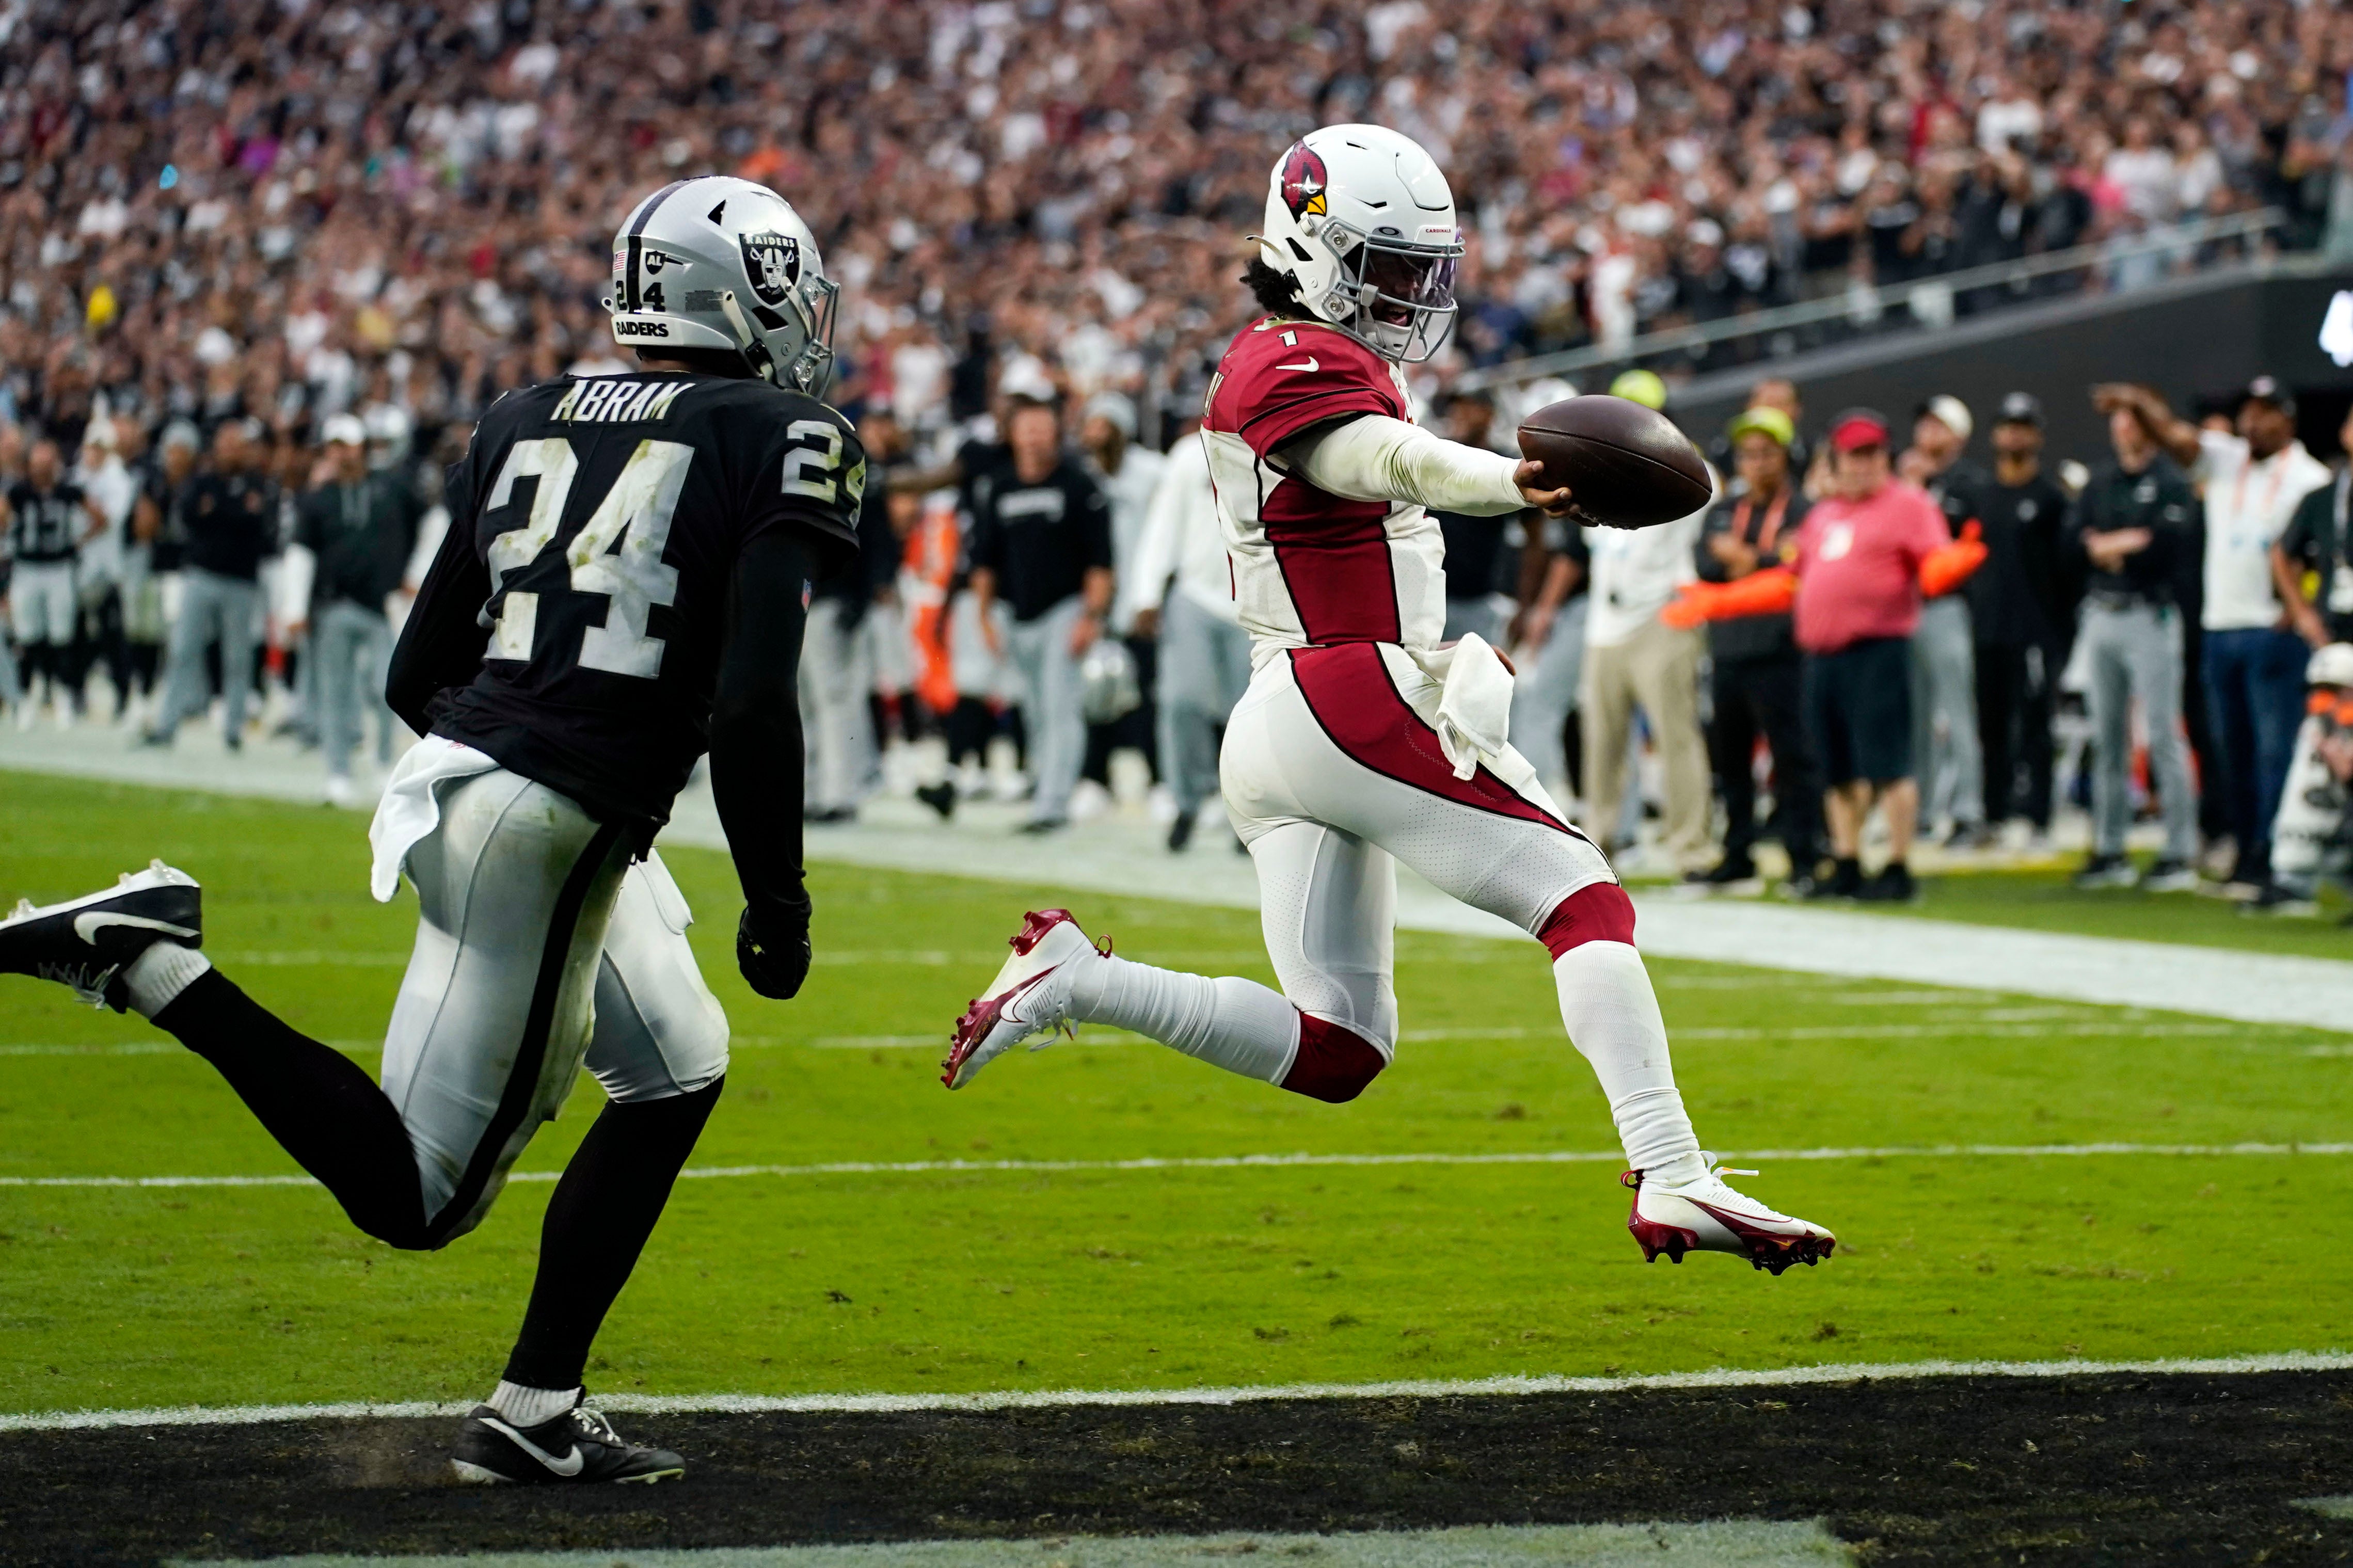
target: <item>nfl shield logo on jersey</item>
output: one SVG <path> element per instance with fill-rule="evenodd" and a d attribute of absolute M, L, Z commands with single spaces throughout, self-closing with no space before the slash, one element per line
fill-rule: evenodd
<path fill-rule="evenodd" d="M 801 265 L 797 238 L 790 236 L 769 232 L 740 237 L 747 277 L 759 301 L 772 308 L 783 304 L 797 279 Z"/>

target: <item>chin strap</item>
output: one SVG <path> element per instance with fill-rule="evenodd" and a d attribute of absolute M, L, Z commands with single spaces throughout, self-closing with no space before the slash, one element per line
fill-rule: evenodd
<path fill-rule="evenodd" d="M 765 343 L 743 313 L 733 290 L 724 290 L 721 296 L 722 308 L 738 339 L 739 351 L 754 373 L 761 379 L 773 384 L 778 382 L 777 368 Z"/>

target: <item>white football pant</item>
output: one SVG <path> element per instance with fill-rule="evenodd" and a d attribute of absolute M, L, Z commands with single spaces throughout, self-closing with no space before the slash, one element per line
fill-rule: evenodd
<path fill-rule="evenodd" d="M 568 796 L 500 768 L 454 781 L 438 789 L 439 824 L 408 849 L 404 867 L 419 893 L 421 921 L 386 1036 L 381 1086 L 400 1114 L 415 1150 L 428 1225 L 459 1209 L 445 1240 L 474 1228 L 496 1199 L 516 1158 L 568 1097 L 584 1062 L 614 1101 L 667 1099 L 705 1087 L 727 1070 L 728 1024 L 702 978 L 684 934 L 691 919 L 685 900 L 656 854 L 633 866 L 620 830 L 597 822 Z"/>

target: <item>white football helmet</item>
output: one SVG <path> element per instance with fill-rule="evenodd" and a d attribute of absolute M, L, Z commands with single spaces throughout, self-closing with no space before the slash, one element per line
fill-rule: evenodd
<path fill-rule="evenodd" d="M 1350 333 L 1392 362 L 1421 363 L 1435 353 L 1453 324 L 1455 267 L 1464 249 L 1449 184 L 1430 156 L 1412 140 L 1381 126 L 1345 123 L 1316 130 L 1291 147 L 1271 172 L 1261 247 L 1265 264 L 1293 279 L 1302 301 L 1314 316 Z"/>
<path fill-rule="evenodd" d="M 638 204 L 615 237 L 612 261 L 615 296 L 607 300 L 616 342 L 633 348 L 692 348 L 738 352 L 763 380 L 821 398 L 830 379 L 837 285 L 826 277 L 813 233 L 787 202 L 765 186 L 729 176 L 706 176 L 673 183 Z"/>

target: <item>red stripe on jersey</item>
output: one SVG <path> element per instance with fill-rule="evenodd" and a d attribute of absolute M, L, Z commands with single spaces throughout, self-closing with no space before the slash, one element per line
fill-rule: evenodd
<path fill-rule="evenodd" d="M 1385 528 L 1388 507 L 1382 503 L 1345 501 L 1286 479 L 1263 499 L 1261 523 L 1308 643 L 1402 640 L 1394 564 Z M 1284 519 L 1286 493 L 1294 491 L 1305 515 Z"/>
<path fill-rule="evenodd" d="M 1458 804 L 1574 834 L 1574 830 L 1521 795 L 1482 765 L 1468 780 L 1456 777 L 1436 733 L 1397 691 L 1378 647 L 1366 641 L 1290 651 L 1295 682 L 1320 726 L 1344 753 L 1372 771 Z"/>

